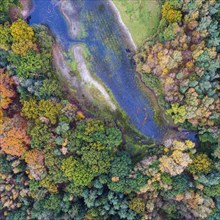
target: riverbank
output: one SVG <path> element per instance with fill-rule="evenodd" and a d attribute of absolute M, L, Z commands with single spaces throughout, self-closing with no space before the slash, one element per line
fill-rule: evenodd
<path fill-rule="evenodd" d="M 163 125 L 168 125 L 169 123 L 169 122 L 164 113 L 164 111 L 161 107 L 158 102 L 158 97 L 154 91 L 144 83 L 144 82 L 141 78 L 140 74 L 138 73 L 137 72 L 137 76 L 140 87 L 149 99 L 151 103 L 152 107 L 154 110 L 154 118 L 157 122 L 158 124 Z"/>
<path fill-rule="evenodd" d="M 64 56 L 63 51 L 59 44 L 54 44 L 52 48 L 53 61 L 53 65 L 54 67 L 57 71 L 58 78 L 65 94 L 67 94 L 68 99 L 69 99 L 74 101 L 74 103 L 82 101 L 83 97 L 83 93 L 81 88 L 80 87 L 80 83 L 76 76 L 75 76 L 71 73 L 71 69 L 67 64 Z"/>
<path fill-rule="evenodd" d="M 127 27 L 132 36 L 133 39 L 135 43 L 138 48 L 142 45 L 143 41 L 148 37 L 152 36 L 157 30 L 158 24 L 159 26 L 161 4 L 160 0 L 148 0 L 128 1 L 112 0 L 117 8 L 124 23 Z"/>
<path fill-rule="evenodd" d="M 112 0 L 108 0 L 107 4 L 111 9 L 112 10 L 114 15 L 116 18 L 116 20 L 121 28 L 121 29 L 123 36 L 123 40 L 124 38 L 127 43 L 129 48 L 130 49 L 134 51 L 136 51 L 137 47 L 135 43 L 129 30 L 125 24 L 122 19 L 119 11 L 115 4 L 114 4 Z"/>
<path fill-rule="evenodd" d="M 33 5 L 32 0 L 20 0 L 22 7 L 22 8 L 21 12 L 20 12 L 24 20 L 25 20 L 30 16 L 31 12 L 33 9 Z"/>

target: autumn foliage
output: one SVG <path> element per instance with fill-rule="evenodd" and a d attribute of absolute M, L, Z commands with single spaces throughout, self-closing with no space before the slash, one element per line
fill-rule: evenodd
<path fill-rule="evenodd" d="M 181 21 L 181 17 L 182 17 L 181 11 L 174 9 L 170 3 L 171 2 L 167 2 L 163 5 L 162 10 L 162 14 L 163 18 L 164 18 L 170 23 L 176 22 L 180 22 Z"/>
<path fill-rule="evenodd" d="M 44 163 L 44 155 L 39 150 L 34 149 L 27 151 L 25 154 L 25 161 L 27 164 L 34 165 L 38 165 L 42 166 Z"/>
<path fill-rule="evenodd" d="M 24 55 L 26 54 L 29 49 L 37 50 L 37 46 L 35 43 L 35 39 L 34 32 L 31 26 L 30 28 L 27 23 L 24 21 L 20 19 L 19 19 L 11 25 L 11 34 L 13 38 L 13 40 L 12 49 L 15 54 Z"/>
<path fill-rule="evenodd" d="M 4 109 L 7 109 L 12 101 L 12 100 L 15 96 L 15 92 L 13 88 L 14 84 L 14 82 L 12 78 L 10 77 L 8 73 L 2 74 L 4 73 L 0 73 L 0 107 Z"/>
<path fill-rule="evenodd" d="M 27 101 L 25 101 L 23 102 L 22 115 L 23 115 L 28 119 L 32 119 L 37 120 L 43 117 L 51 122 L 51 124 L 56 124 L 57 120 L 57 118 L 59 115 L 61 111 L 61 104 L 59 103 L 55 103 L 49 100 L 45 100 L 43 99 L 38 102 L 36 99 L 31 99 Z"/>
<path fill-rule="evenodd" d="M 18 115 L 15 115 L 14 118 L 5 120 L 5 121 L 0 129 L 0 145 L 2 149 L 6 154 L 11 154 L 9 155 L 21 157 L 25 152 L 30 141 L 28 136 L 26 133 L 26 124 L 24 120 Z"/>
<path fill-rule="evenodd" d="M 138 49 L 138 54 L 134 57 L 137 69 L 144 83 L 155 92 L 160 110 L 166 112 L 169 118 L 159 125 L 162 134 L 160 139 L 144 137 L 127 124 L 122 122 L 118 115 L 94 114 L 87 102 L 78 103 L 77 96 L 63 93 L 56 70 L 53 65 L 52 45 L 57 41 L 50 33 L 49 27 L 39 24 L 32 27 L 20 19 L 10 21 L 6 19 L 2 20 L 2 12 L 15 12 L 20 10 L 14 6 L 27 0 L 0 0 L 0 220 L 46 219 L 73 219 L 96 220 L 113 219 L 146 220 L 162 219 L 169 220 L 183 219 L 214 220 L 220 219 L 220 147 L 217 142 L 219 135 L 219 73 L 219 48 L 220 36 L 218 32 L 220 15 L 217 0 L 162 0 L 162 14 L 157 33 Z M 107 11 L 100 5 L 98 18 Z M 109 29 L 113 25 L 104 20 Z M 154 117 L 157 123 L 158 115 L 156 111 Z M 171 117 L 176 125 L 170 123 Z M 144 0 L 139 0 L 141 7 Z"/>

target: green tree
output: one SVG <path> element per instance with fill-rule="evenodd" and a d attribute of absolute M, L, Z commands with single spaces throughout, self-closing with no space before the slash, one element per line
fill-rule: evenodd
<path fill-rule="evenodd" d="M 61 196 L 56 194 L 57 195 L 49 195 L 44 201 L 44 205 L 42 206 L 46 209 L 52 210 L 53 212 L 57 212 L 57 213 L 61 211 L 61 205 L 60 207 L 61 200 Z"/>
<path fill-rule="evenodd" d="M 129 172 L 130 172 L 132 167 L 131 168 L 132 163 L 130 158 L 127 153 L 123 153 L 125 152 L 122 153 L 115 157 L 111 165 L 110 174 L 113 176 L 120 177 L 124 177 L 128 176 Z"/>
<path fill-rule="evenodd" d="M 165 18 L 169 23 L 180 22 L 182 17 L 182 15 L 181 11 L 174 9 L 173 5 L 168 1 L 167 1 L 163 4 L 162 9 L 162 14 L 163 18 Z"/>
<path fill-rule="evenodd" d="M 77 125 L 77 126 L 74 132 L 73 142 L 71 144 L 70 148 L 74 148 L 75 147 L 79 148 L 87 146 L 86 145 L 86 143 L 99 143 L 103 146 L 104 146 L 110 150 L 111 148 L 116 147 L 122 142 L 122 138 L 121 131 L 113 125 L 113 123 L 106 124 L 102 121 L 97 119 L 87 119 L 87 120 Z"/>
<path fill-rule="evenodd" d="M 0 23 L 4 23 L 5 21 L 9 20 L 9 8 L 13 6 L 18 6 L 19 4 L 19 0 L 1 0 L 0 9 Z"/>
<path fill-rule="evenodd" d="M 184 123 L 185 120 L 186 110 L 185 106 L 179 106 L 179 104 L 177 103 L 173 103 L 175 104 L 172 104 L 170 109 L 167 110 L 167 113 L 172 116 L 173 119 L 175 124 L 180 123 Z"/>
<path fill-rule="evenodd" d="M 25 101 L 22 103 L 23 105 L 21 113 L 22 113 L 22 116 L 24 116 L 28 119 L 34 119 L 34 120 L 38 119 L 39 115 L 38 110 L 38 104 L 36 99 L 31 99 L 33 98 L 29 99 L 28 101 Z"/>
<path fill-rule="evenodd" d="M 109 156 L 109 152 L 105 151 L 100 151 L 90 150 L 86 152 L 82 155 L 82 161 L 83 163 L 88 165 L 95 175 L 99 175 L 104 173 L 108 173 L 109 169 L 111 164 L 110 163 L 112 159 L 110 155 Z"/>
<path fill-rule="evenodd" d="M 5 156 L 4 155 L 0 155 L 0 173 L 10 173 L 12 171 L 12 167 L 9 161 L 7 161 Z"/>
<path fill-rule="evenodd" d="M 129 208 L 133 210 L 137 213 L 139 214 L 143 214 L 145 210 L 145 204 L 143 198 L 140 198 L 136 197 L 134 198 L 130 201 L 129 202 Z"/>
<path fill-rule="evenodd" d="M 161 194 L 167 199 L 171 199 L 173 198 L 178 194 L 180 194 L 186 192 L 190 187 L 190 183 L 188 177 L 185 175 L 179 175 L 172 177 L 172 189 L 165 191 L 164 190 Z"/>
<path fill-rule="evenodd" d="M 82 161 L 74 159 L 72 156 L 69 157 L 63 160 L 62 165 L 62 171 L 63 171 L 65 176 L 70 180 L 68 181 L 73 181 L 74 185 L 77 186 L 85 186 L 89 185 L 94 177 L 94 175 L 90 168 L 82 163 Z"/>
<path fill-rule="evenodd" d="M 8 22 L 7 21 L 4 25 L 0 24 L 0 48 L 5 50 L 9 50 L 11 45 L 10 45 L 12 41 L 10 26 Z"/>
<path fill-rule="evenodd" d="M 60 115 L 62 107 L 60 103 L 54 103 L 54 102 L 50 100 L 46 100 L 42 99 L 38 102 L 34 99 L 30 99 L 27 101 L 23 101 L 22 114 L 23 115 L 29 119 L 35 119 L 33 120 L 40 119 L 40 117 L 44 117 L 50 121 L 52 125 L 56 124 L 58 116 Z"/>
<path fill-rule="evenodd" d="M 55 103 L 49 100 L 43 100 L 43 99 L 39 101 L 39 108 L 38 106 L 39 111 L 39 115 L 40 117 L 44 117 L 48 118 L 53 125 L 56 124 L 58 116 L 60 115 L 62 107 L 60 103 Z"/>
<path fill-rule="evenodd" d="M 59 84 L 57 80 L 49 79 L 45 79 L 43 82 L 43 83 L 39 90 L 39 94 L 41 98 L 47 99 L 51 97 L 61 97 L 62 95 L 61 89 Z"/>
<path fill-rule="evenodd" d="M 49 31 L 48 27 L 47 27 L 43 25 L 35 25 L 33 28 L 37 42 L 40 48 L 43 53 L 51 53 L 52 46 L 54 42 L 54 40 Z"/>
<path fill-rule="evenodd" d="M 220 184 L 210 187 L 205 187 L 203 191 L 207 196 L 215 197 L 220 196 Z"/>
<path fill-rule="evenodd" d="M 44 68 L 44 64 L 42 55 L 33 51 L 30 51 L 25 54 L 25 55 L 21 57 L 18 55 L 14 54 L 10 54 L 8 57 L 9 62 L 13 63 L 15 65 L 16 69 L 16 73 L 19 77 L 26 78 L 30 78 L 30 77 L 34 78 L 38 78 L 40 76 L 44 75 L 43 71 L 42 71 Z"/>
<path fill-rule="evenodd" d="M 33 49 L 31 50 L 35 50 L 37 49 L 37 45 L 35 44 L 36 38 L 35 40 L 34 32 L 31 26 L 28 26 L 28 25 L 24 20 L 20 19 L 16 20 L 18 21 L 13 22 L 10 28 L 11 30 L 12 40 L 13 42 L 11 47 L 14 53 L 17 54 L 22 55 L 22 56 L 26 54 L 28 50 Z"/>
<path fill-rule="evenodd" d="M 31 141 L 31 147 L 34 148 L 40 149 L 44 147 L 48 144 L 51 139 L 52 136 L 50 131 L 47 125 L 42 123 L 37 125 L 31 130 L 30 134 L 32 138 Z"/>

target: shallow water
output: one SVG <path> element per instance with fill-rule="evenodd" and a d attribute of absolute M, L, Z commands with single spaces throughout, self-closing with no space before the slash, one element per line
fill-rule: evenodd
<path fill-rule="evenodd" d="M 30 24 L 38 24 L 42 23 L 47 25 L 51 30 L 66 51 L 73 43 L 84 42 L 93 58 L 91 68 L 97 75 L 107 86 L 112 92 L 116 100 L 129 117 L 132 124 L 140 131 L 144 134 L 158 140 L 162 138 L 164 133 L 163 129 L 157 125 L 153 117 L 153 111 L 147 98 L 139 87 L 135 75 L 135 68 L 127 47 L 126 43 L 122 37 L 122 33 L 113 13 L 105 1 L 99 0 L 72 0 L 73 3 L 77 5 L 80 11 L 80 21 L 86 34 L 82 37 L 72 39 L 68 31 L 67 23 L 59 9 L 58 4 L 54 4 L 49 0 L 35 0 L 34 5 L 34 9 L 31 15 Z"/>

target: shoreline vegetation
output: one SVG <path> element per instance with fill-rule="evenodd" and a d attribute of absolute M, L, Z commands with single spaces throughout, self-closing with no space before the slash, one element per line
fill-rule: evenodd
<path fill-rule="evenodd" d="M 97 81 L 93 78 L 91 74 L 86 65 L 83 55 L 83 51 L 81 46 L 79 45 L 73 45 L 71 49 L 73 53 L 75 60 L 77 64 L 78 72 L 79 70 L 81 81 L 82 79 L 81 85 L 84 86 L 88 85 L 90 87 L 94 86 L 95 88 L 95 89 L 99 90 L 99 91 L 104 98 L 105 101 L 112 111 L 114 111 L 116 110 L 116 106 L 115 105 L 112 101 L 111 98 L 105 88 Z"/>

